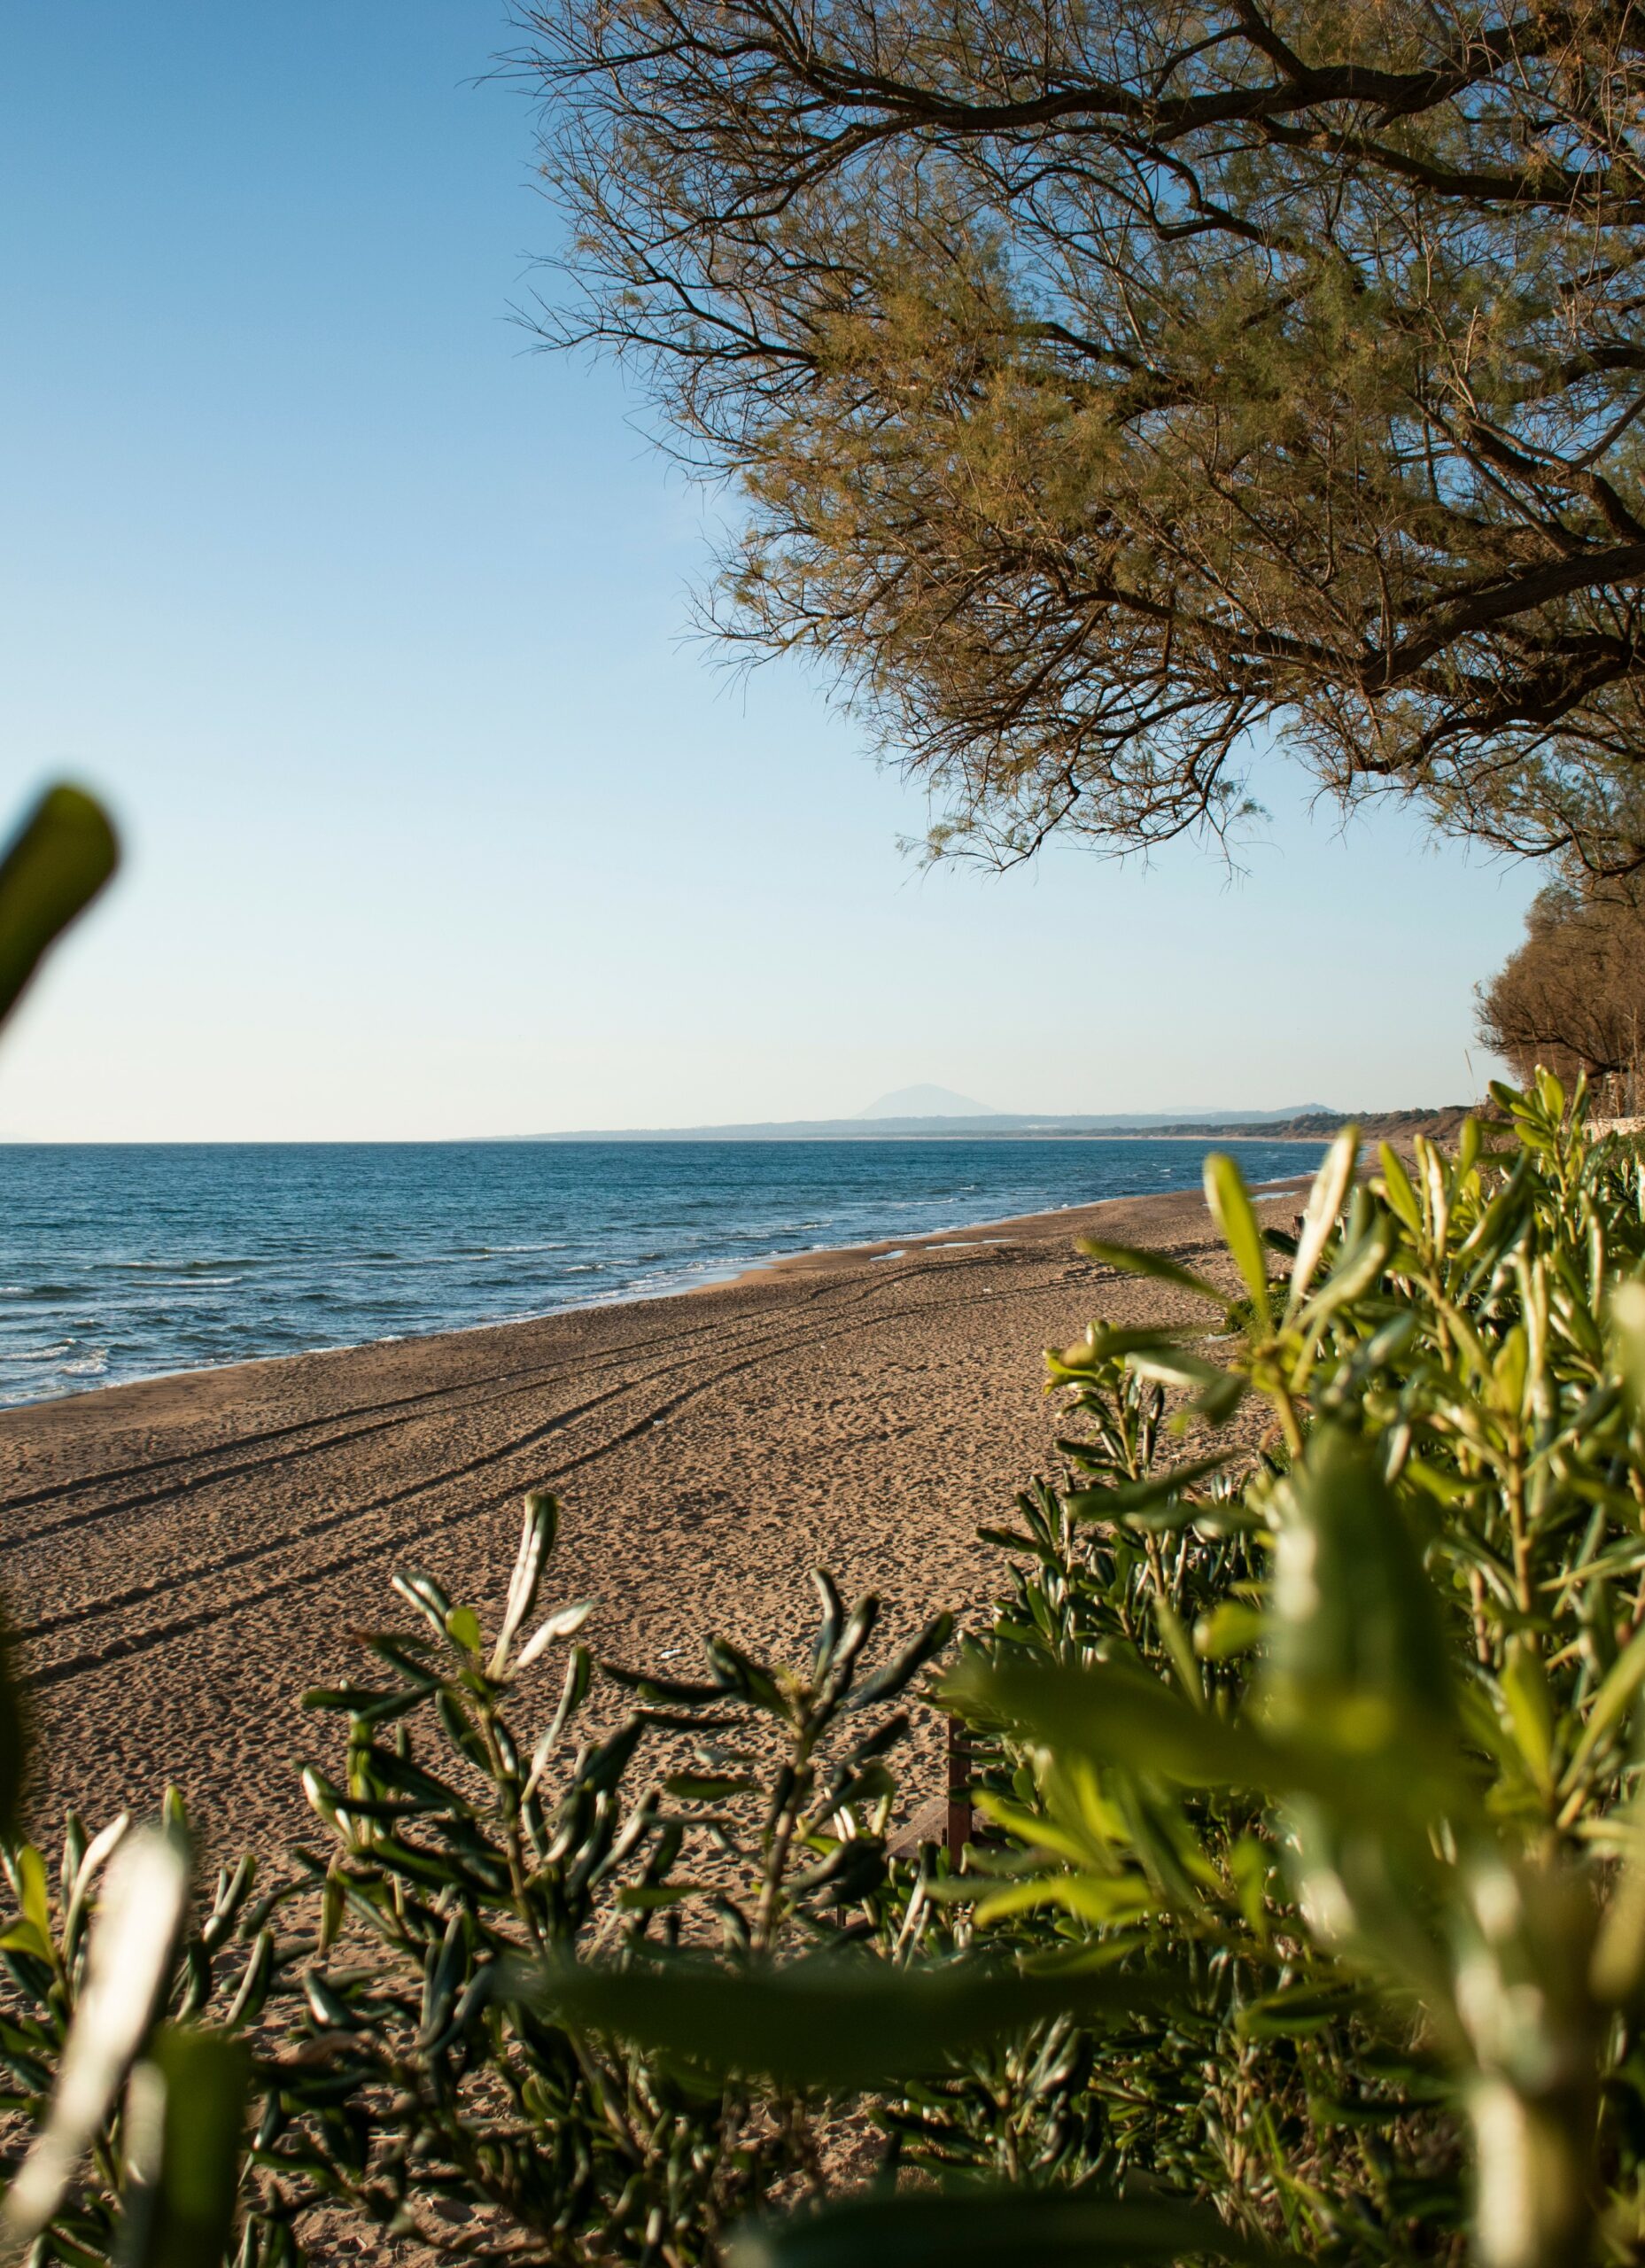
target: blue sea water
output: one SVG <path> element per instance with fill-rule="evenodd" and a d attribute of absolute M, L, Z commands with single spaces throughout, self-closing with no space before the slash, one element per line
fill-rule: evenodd
<path fill-rule="evenodd" d="M 958 1139 L 951 1141 L 0 1146 L 0 1405 L 19 1403 L 139 1377 L 492 1322 L 689 1288 L 782 1254 L 903 1237 L 1098 1200 L 1197 1186 L 1206 1148 L 1231 1149 L 1253 1182 L 1310 1170 L 1323 1151 L 1320 1143 Z"/>

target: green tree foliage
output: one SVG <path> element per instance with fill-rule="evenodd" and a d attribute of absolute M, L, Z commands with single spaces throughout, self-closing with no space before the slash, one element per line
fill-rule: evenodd
<path fill-rule="evenodd" d="M 1645 1040 L 1645 905 L 1637 883 L 1588 889 L 1561 882 L 1540 891 L 1527 913 L 1525 940 L 1478 993 L 1479 1037 L 1527 1080 L 1544 1064 L 1562 1078 L 1604 1081 L 1621 1115 L 1634 1115 Z"/>
<path fill-rule="evenodd" d="M 1253 726 L 1276 723 L 1333 789 L 1387 782 L 1421 794 L 1446 826 L 1624 872 L 1645 857 L 1636 786 L 1645 753 L 1640 298 L 1641 37 L 1636 14 L 1611 0 L 1313 5 L 833 0 L 797 12 L 770 0 L 550 0 L 521 8 L 523 72 L 544 97 L 543 172 L 569 219 L 570 286 L 541 315 L 549 336 L 613 348 L 632 359 L 685 456 L 732 485 L 739 515 L 716 619 L 752 650 L 812 653 L 935 796 L 937 844 L 1020 857 L 1057 827 L 1129 849 L 1238 809 L 1241 753 Z"/>

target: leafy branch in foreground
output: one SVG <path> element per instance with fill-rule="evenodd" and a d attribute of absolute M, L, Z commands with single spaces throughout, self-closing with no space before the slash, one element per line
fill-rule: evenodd
<path fill-rule="evenodd" d="M 252 1860 L 224 1871 L 201 1926 L 184 1930 L 180 1872 L 136 2034 L 112 2031 L 94 1988 L 100 1872 L 137 1840 L 123 1818 L 91 1842 L 71 1817 L 55 1901 L 38 1851 L 15 1844 L 7 1860 L 19 1914 L 0 1938 L 11 2004 L 0 2016 L 0 2060 L 14 2075 L 13 2105 L 52 2134 L 67 2096 L 85 2113 L 49 2187 L 22 2168 L 9 2194 L 30 2235 L 71 2268 L 116 2256 L 132 2228 L 175 2225 L 144 2172 L 151 2063 L 175 2091 L 214 2061 L 237 2077 L 217 2104 L 254 2100 L 249 2132 L 232 2114 L 221 2235 L 239 2192 L 239 2268 L 278 2268 L 318 2242 L 337 2211 L 446 2251 L 529 2262 L 710 2259 L 729 2222 L 772 2197 L 826 2186 L 831 2096 L 852 2074 L 811 2070 L 831 2032 L 831 1984 L 857 1946 L 885 1944 L 894 1915 L 914 1915 L 932 1855 L 898 1861 L 886 1847 L 896 1785 L 888 1761 L 910 1728 L 899 1700 L 952 1629 L 941 1614 L 900 1649 L 872 1658 L 878 1602 L 846 1603 L 819 1575 L 820 1624 L 809 1661 L 791 1670 L 711 1637 L 700 1684 L 597 1667 L 581 1634 L 592 1601 L 540 1610 L 538 1594 L 559 1522 L 554 1497 L 532 1494 L 500 1627 L 493 1634 L 425 1574 L 395 1578 L 422 1627 L 371 1635 L 363 1674 L 306 1699 L 345 1729 L 340 1769 L 310 1764 L 303 1785 L 328 1846 L 291 1852 L 284 1875 L 258 1896 Z M 723 2084 L 693 2058 L 689 2030 L 644 2051 L 581 1997 L 591 1978 L 608 1991 L 665 1974 L 679 1992 L 716 1946 L 717 1973 L 776 1970 L 788 1984 L 766 2045 L 803 2042 L 804 2071 L 790 2084 L 781 2052 L 754 2054 Z M 1019 1986 L 1008 1973 L 945 1995 L 936 1977 L 914 1977 L 899 2030 L 910 2069 L 924 2064 L 958 2014 L 979 2036 L 1014 2023 Z M 91 2102 L 74 2077 L 77 2041 L 106 2047 L 106 2082 Z M 877 1994 L 850 2026 L 885 2024 Z M 146 2057 L 120 2092 L 139 2039 Z"/>
<path fill-rule="evenodd" d="M 1498 2265 L 1626 2254 L 1639 2225 L 1641 1894 L 1633 1870 L 1645 1468 L 1640 1404 L 1626 1389 L 1645 1237 L 1638 1159 L 1616 1144 L 1590 1145 L 1556 1082 L 1498 1096 L 1517 1146 L 1492 1159 L 1471 1128 L 1453 1160 L 1419 1143 L 1414 1174 L 1387 1151 L 1375 1185 L 1353 1187 L 1351 1138 L 1334 1147 L 1292 1247 L 1287 1279 L 1272 1284 L 1250 1207 L 1225 1165 L 1209 1177 L 1245 1287 L 1241 1323 L 1212 1366 L 1176 1340 L 1114 1346 L 1099 1328 L 1051 1366 L 1093 1422 L 1103 1487 L 1064 1495 L 1065 1525 L 1034 1539 L 1052 1564 L 1018 1587 L 1060 1591 L 1056 1627 L 1003 1617 L 991 1653 L 963 1669 L 951 1697 L 1003 1733 L 1015 1767 L 1008 1796 L 983 1797 L 1019 1845 L 1001 1914 L 1052 1912 L 1061 1936 L 1141 1939 L 1150 1960 L 1199 1946 L 1209 1989 L 1198 2011 L 1212 2119 L 1192 2179 L 1228 2217 L 1351 2258 L 1438 2257 L 1470 2218 L 1455 2120 L 1472 2135 L 1474 2254 Z M 1218 1422 L 1253 1392 L 1272 1414 L 1266 1446 L 1234 1501 L 1193 1475 L 1168 1501 L 1137 1504 L 1113 1454 L 1147 1386 L 1189 1397 L 1183 1417 Z M 1186 2056 L 1158 2039 L 1091 2085 L 1158 2101 Z M 1160 2122 L 1133 2112 L 1121 2163 L 1160 2162 Z"/>
<path fill-rule="evenodd" d="M 495 1643 L 427 1577 L 399 1584 L 426 1625 L 421 1635 L 376 1636 L 376 1682 L 308 1697 L 348 1719 L 347 1768 L 339 1782 L 310 1769 L 308 1797 L 335 1837 L 330 1859 L 310 1861 L 322 1901 L 322 1954 L 353 1939 L 376 1958 L 331 1967 L 310 1987 L 312 2050 L 327 2042 L 331 2083 L 351 2103 L 350 2148 L 299 2117 L 288 2140 L 267 2134 L 265 2165 L 303 2173 L 385 2225 L 437 2238 L 427 2210 L 454 2201 L 507 2227 L 514 2258 L 704 2258 L 727 2221 L 788 2183 L 819 2184 L 821 2135 L 806 2093 L 750 2084 L 755 2070 L 706 2085 L 678 2034 L 640 2054 L 609 2035 L 624 2028 L 578 2018 L 587 1956 L 615 1964 L 615 1985 L 687 1945 L 719 1945 L 722 1962 L 762 1964 L 799 1946 L 820 1958 L 880 1930 L 893 1782 L 886 1759 L 909 1728 L 896 1703 L 952 1627 L 941 1615 L 904 1650 L 864 1674 L 878 1603 L 867 1596 L 848 1612 L 830 1581 L 819 1577 L 822 1616 L 811 1661 L 800 1671 L 766 1665 L 721 1636 L 706 1643 L 707 1681 L 696 1684 L 611 1668 L 601 1688 L 625 1689 L 642 1705 L 560 1763 L 595 1674 L 586 1648 L 571 1647 L 556 1707 L 534 1739 L 519 1729 L 520 1682 L 550 1640 L 571 1637 L 586 1608 L 558 1611 L 516 1650 L 557 1518 L 553 1498 L 531 1497 L 509 1606 Z M 631 1792 L 632 1768 L 661 1748 L 661 1774 Z M 437 1736 L 438 1758 L 415 1737 L 419 1724 Z"/>

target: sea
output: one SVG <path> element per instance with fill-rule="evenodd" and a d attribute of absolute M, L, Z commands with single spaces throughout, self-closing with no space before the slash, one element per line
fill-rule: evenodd
<path fill-rule="evenodd" d="M 786 1254 L 903 1238 L 1111 1198 L 1197 1187 L 1208 1148 L 1232 1151 L 1253 1183 L 1312 1169 L 1321 1143 L 1259 1140 L 963 1138 L 721 1142 L 504 1142 L 417 1144 L 0 1146 L 0 1405 L 19 1404 L 144 1377 L 516 1319 L 701 1286 Z"/>

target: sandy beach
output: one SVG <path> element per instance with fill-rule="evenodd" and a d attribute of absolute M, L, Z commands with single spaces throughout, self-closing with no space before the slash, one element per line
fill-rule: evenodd
<path fill-rule="evenodd" d="M 47 1835 L 70 1804 L 94 1823 L 181 1784 L 208 1848 L 271 1847 L 305 1828 L 293 1763 L 317 1744 L 296 1697 L 351 1666 L 350 1631 L 404 1620 L 388 1579 L 398 1566 L 424 1567 L 487 1616 L 505 1589 L 525 1487 L 552 1486 L 564 1499 L 565 1526 L 545 1596 L 599 1596 L 588 1635 L 604 1657 L 689 1674 L 709 1627 L 765 1651 L 799 1641 L 813 1604 L 806 1569 L 825 1563 L 849 1590 L 879 1589 L 895 1633 L 941 1604 L 974 1612 L 1000 1583 L 1001 1559 L 974 1534 L 1048 1457 L 1055 1422 L 1042 1392 L 1041 1348 L 1075 1338 L 1093 1316 L 1129 1320 L 1187 1312 L 1176 1293 L 1090 1262 L 1072 1248 L 1081 1233 L 1153 1245 L 1220 1273 L 1220 1246 L 1197 1195 L 1125 1200 L 896 1244 L 805 1256 L 690 1294 L 118 1386 L 0 1416 L 0 1492 L 7 1546 L 1 1585 L 39 1738 L 30 1809 Z"/>

